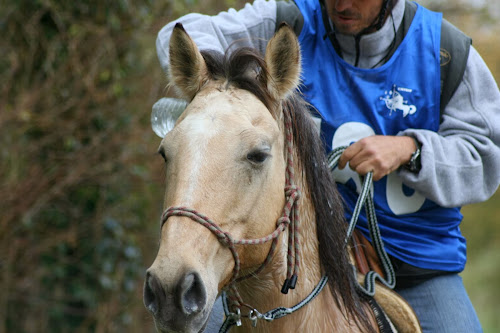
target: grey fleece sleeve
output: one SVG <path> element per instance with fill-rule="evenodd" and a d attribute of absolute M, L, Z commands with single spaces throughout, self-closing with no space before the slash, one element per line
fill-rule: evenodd
<path fill-rule="evenodd" d="M 164 71 L 168 73 L 169 54 L 168 50 L 170 37 L 172 30 L 176 23 L 182 23 L 186 31 L 193 39 L 200 50 L 212 50 L 223 52 L 234 42 L 237 42 L 237 46 L 249 46 L 264 52 L 268 41 L 274 34 L 276 27 L 276 1 L 269 1 L 257 0 L 252 4 L 246 4 L 244 8 L 238 11 L 230 9 L 226 12 L 222 12 L 215 16 L 209 16 L 196 13 L 189 14 L 169 23 L 161 29 L 158 35 L 156 43 L 157 51 L 161 66 Z"/>
<path fill-rule="evenodd" d="M 417 175 L 402 169 L 398 172 L 404 183 L 420 192 L 426 197 L 445 207 L 454 207 L 484 201 L 494 194 L 500 184 L 500 93 L 497 85 L 491 73 L 477 51 L 471 47 L 466 69 L 461 83 L 445 109 L 438 133 L 424 130 L 408 129 L 398 134 L 416 137 L 422 144 L 422 168 Z"/>

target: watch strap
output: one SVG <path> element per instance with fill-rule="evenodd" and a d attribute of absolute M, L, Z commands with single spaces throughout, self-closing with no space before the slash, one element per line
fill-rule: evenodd
<path fill-rule="evenodd" d="M 412 154 L 410 160 L 407 164 L 404 165 L 405 169 L 409 170 L 410 172 L 417 173 L 420 171 L 421 167 L 421 143 L 414 137 L 412 137 L 415 143 L 416 149 Z"/>

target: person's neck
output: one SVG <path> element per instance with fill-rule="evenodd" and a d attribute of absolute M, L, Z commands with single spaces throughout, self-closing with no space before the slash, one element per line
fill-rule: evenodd
<path fill-rule="evenodd" d="M 355 65 L 357 49 L 356 43 L 359 43 L 358 51 L 359 57 L 357 66 L 361 68 L 371 68 L 381 66 L 384 62 L 384 57 L 390 52 L 396 32 L 401 24 L 403 18 L 405 7 L 405 0 L 396 1 L 393 9 L 386 19 L 382 27 L 377 31 L 359 36 L 357 41 L 356 36 L 337 33 L 335 35 L 339 45 L 343 59 L 351 65 Z"/>

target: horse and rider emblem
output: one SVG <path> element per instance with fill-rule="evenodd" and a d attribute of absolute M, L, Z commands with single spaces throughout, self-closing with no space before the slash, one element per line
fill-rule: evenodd
<path fill-rule="evenodd" d="M 414 114 L 417 110 L 417 107 L 414 105 L 408 104 L 408 100 L 405 100 L 401 92 L 411 93 L 413 89 L 398 87 L 394 84 L 392 90 L 386 91 L 384 96 L 379 99 L 384 101 L 386 106 L 390 111 L 390 115 L 392 115 L 392 112 L 401 111 L 403 112 L 403 117 Z"/>

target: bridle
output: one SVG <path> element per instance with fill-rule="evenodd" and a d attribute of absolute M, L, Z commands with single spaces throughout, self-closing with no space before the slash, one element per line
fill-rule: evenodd
<path fill-rule="evenodd" d="M 229 282 L 223 289 L 223 302 L 226 318 L 219 332 L 224 333 L 228 331 L 232 325 L 241 325 L 241 306 L 250 309 L 247 316 L 255 327 L 258 319 L 270 321 L 284 317 L 302 308 L 315 298 L 324 288 L 329 278 L 325 274 L 310 293 L 302 301 L 291 307 L 279 307 L 262 314 L 251 306 L 244 303 L 236 287 L 236 283 L 260 273 L 270 261 L 275 252 L 279 236 L 288 228 L 287 276 L 280 292 L 287 294 L 289 289 L 294 289 L 298 275 L 300 258 L 299 225 L 299 209 L 298 200 L 301 194 L 300 190 L 294 181 L 293 146 L 293 132 L 290 113 L 283 109 L 286 138 L 287 159 L 285 195 L 286 200 L 282 215 L 276 222 L 276 229 L 270 234 L 264 237 L 256 239 L 245 239 L 235 240 L 229 233 L 222 230 L 217 224 L 207 217 L 192 209 L 185 207 L 168 207 L 161 216 L 161 226 L 165 223 L 170 216 L 178 216 L 187 217 L 209 229 L 217 238 L 221 244 L 231 251 L 235 263 L 232 276 Z M 378 255 L 384 265 L 384 270 L 388 277 L 388 281 L 373 271 L 368 273 L 365 280 L 365 288 L 357 283 L 356 288 L 368 296 L 373 296 L 375 289 L 375 279 L 379 280 L 389 288 L 394 288 L 395 280 L 394 272 L 383 246 L 374 211 L 371 199 L 370 192 L 372 181 L 372 172 L 364 178 L 362 192 L 357 201 L 355 209 L 356 213 L 351 219 L 346 240 L 346 244 L 356 224 L 360 211 L 366 200 L 370 217 L 369 228 L 375 243 Z M 236 245 L 255 245 L 262 244 L 272 241 L 270 249 L 264 262 L 255 270 L 249 274 L 239 277 L 241 267 Z M 339 147 L 329 155 L 329 167 L 333 169 L 345 147 Z"/>
<path fill-rule="evenodd" d="M 230 250 L 234 259 L 233 275 L 228 284 L 224 288 L 233 307 L 239 315 L 241 306 L 253 309 L 250 305 L 244 303 L 236 288 L 236 283 L 255 275 L 261 272 L 270 261 L 274 254 L 279 236 L 289 227 L 288 240 L 287 269 L 287 275 L 281 290 L 282 293 L 287 294 L 289 289 L 294 289 L 298 276 L 300 256 L 299 231 L 299 207 L 298 200 L 301 194 L 300 190 L 294 181 L 293 150 L 293 132 L 290 111 L 287 112 L 283 109 L 286 138 L 285 139 L 287 154 L 285 197 L 285 203 L 282 215 L 276 222 L 276 229 L 271 233 L 264 237 L 256 239 L 234 239 L 229 233 L 222 230 L 216 223 L 206 216 L 193 209 L 181 206 L 171 207 L 167 208 L 162 215 L 161 220 L 161 226 L 163 226 L 171 216 L 176 216 L 187 217 L 205 227 L 215 235 L 221 244 Z M 272 241 L 270 249 L 266 258 L 262 264 L 254 271 L 244 276 L 239 276 L 241 268 L 239 255 L 236 249 L 236 245 L 257 245 L 266 243 Z"/>

